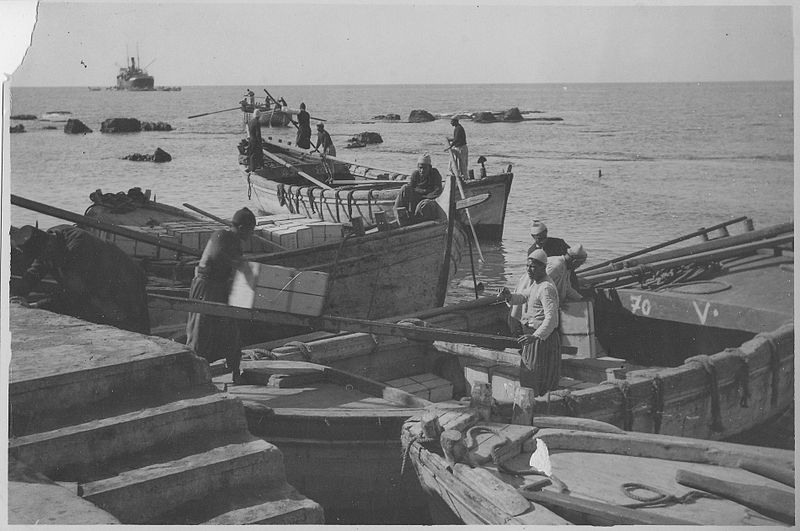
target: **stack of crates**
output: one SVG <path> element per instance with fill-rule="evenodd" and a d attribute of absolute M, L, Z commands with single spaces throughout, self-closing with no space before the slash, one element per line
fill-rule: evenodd
<path fill-rule="evenodd" d="M 289 250 L 306 248 L 319 245 L 339 242 L 344 238 L 343 224 L 307 218 L 299 214 L 279 214 L 281 215 L 261 216 L 256 218 L 257 222 L 256 229 L 261 236 Z"/>
<path fill-rule="evenodd" d="M 178 252 L 155 245 L 103 230 L 92 228 L 88 231 L 101 239 L 114 244 L 130 256 L 154 259 L 163 259 L 172 260 L 176 259 Z M 146 226 L 142 227 L 134 226 L 120 226 L 129 230 L 143 233 L 163 241 L 169 241 L 173 243 L 179 243 L 178 239 L 168 231 L 165 227 L 159 226 L 154 227 Z"/>
<path fill-rule="evenodd" d="M 453 385 L 449 381 L 430 373 L 418 374 L 385 382 L 389 386 L 402 390 L 416 396 L 435 402 L 447 401 L 453 399 Z"/>

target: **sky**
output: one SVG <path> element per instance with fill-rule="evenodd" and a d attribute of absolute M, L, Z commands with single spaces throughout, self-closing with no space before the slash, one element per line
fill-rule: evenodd
<path fill-rule="evenodd" d="M 791 80 L 794 74 L 793 12 L 790 2 L 743 2 L 718 5 L 674 2 L 669 7 L 647 2 L 589 2 L 560 4 L 531 1 L 501 2 L 428 1 L 362 2 L 325 1 L 292 3 L 261 2 L 83 2 L 43 1 L 38 5 L 30 0 L 0 1 L 0 33 L 5 41 L 14 38 L 14 46 L 3 45 L 3 73 L 13 73 L 14 86 L 110 86 L 129 55 L 137 56 L 159 85 L 245 85 L 475 83 L 552 83 Z M 26 53 L 23 64 L 14 72 L 22 53 Z M 30 22 L 37 21 L 31 38 Z"/>

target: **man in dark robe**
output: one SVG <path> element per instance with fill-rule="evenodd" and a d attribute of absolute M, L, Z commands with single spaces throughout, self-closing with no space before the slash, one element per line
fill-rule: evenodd
<path fill-rule="evenodd" d="M 406 184 L 402 186 L 394 204 L 397 217 L 401 224 L 411 224 L 423 221 L 439 219 L 441 209 L 436 202 L 436 198 L 443 192 L 442 178 L 438 170 L 432 167 L 430 155 L 425 153 L 418 158 L 417 170 L 413 172 Z M 407 221 L 403 220 L 407 215 Z"/>
<path fill-rule="evenodd" d="M 229 297 L 236 268 L 242 261 L 242 242 L 252 236 L 256 222 L 254 214 L 246 207 L 234 213 L 231 228 L 219 230 L 212 234 L 201 257 L 191 284 L 189 298 L 201 301 L 227 303 Z M 233 374 L 234 382 L 238 383 L 240 374 L 239 370 L 242 353 L 239 327 L 235 320 L 223 317 L 190 312 L 187 323 L 187 344 L 195 353 L 211 362 L 225 358 L 228 368 Z"/>
<path fill-rule="evenodd" d="M 40 307 L 96 323 L 112 325 L 130 331 L 146 334 L 150 334 L 150 327 L 146 289 L 146 275 L 138 265 L 118 247 L 74 226 L 61 225 L 51 228 L 46 232 L 31 226 L 25 226 L 12 233 L 13 244 L 17 251 L 17 258 L 29 264 L 20 281 L 16 283 L 12 295 L 26 297 L 39 285 L 41 280 L 48 275 L 53 276 L 59 288 L 47 299 L 38 303 Z"/>
<path fill-rule="evenodd" d="M 300 103 L 300 111 L 297 115 L 297 127 L 298 127 L 296 139 L 296 146 L 303 149 L 309 149 L 311 144 L 310 143 L 312 132 L 310 124 L 310 116 L 306 109 L 305 103 Z"/>
<path fill-rule="evenodd" d="M 259 168 L 263 167 L 263 154 L 261 128 L 260 117 L 261 113 L 260 109 L 256 109 L 248 123 L 249 143 L 249 152 L 248 167 L 251 172 Z"/>

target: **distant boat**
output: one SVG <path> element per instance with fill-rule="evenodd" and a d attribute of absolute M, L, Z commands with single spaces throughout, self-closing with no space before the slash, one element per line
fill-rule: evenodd
<path fill-rule="evenodd" d="M 145 70 L 137 66 L 135 58 L 131 57 L 128 65 L 120 70 L 116 78 L 116 90 L 123 90 L 142 91 L 149 90 L 154 90 L 154 78 L 148 74 Z"/>
<path fill-rule="evenodd" d="M 101 89 L 101 87 L 89 87 L 87 88 L 91 91 L 100 91 Z"/>
<path fill-rule="evenodd" d="M 39 119 L 40 121 L 61 122 L 65 122 L 72 118 L 72 113 L 68 111 L 48 111 L 43 113 Z"/>

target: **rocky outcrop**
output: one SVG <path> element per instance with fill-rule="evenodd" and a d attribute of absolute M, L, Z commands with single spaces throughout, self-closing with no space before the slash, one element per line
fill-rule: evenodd
<path fill-rule="evenodd" d="M 492 112 L 486 111 L 477 112 L 472 114 L 472 118 L 474 122 L 481 123 L 490 123 L 498 121 L 496 117 Z"/>
<path fill-rule="evenodd" d="M 83 134 L 92 133 L 93 131 L 81 121 L 77 119 L 68 119 L 64 127 L 64 132 L 70 134 Z"/>
<path fill-rule="evenodd" d="M 388 114 L 384 115 L 378 115 L 373 117 L 374 120 L 400 121 L 400 115 L 391 113 Z"/>
<path fill-rule="evenodd" d="M 36 115 L 26 114 L 17 114 L 19 115 L 14 115 L 10 116 L 10 119 L 15 120 L 37 120 L 37 116 Z"/>
<path fill-rule="evenodd" d="M 26 132 L 23 124 L 18 124 L 14 126 L 10 126 L 9 131 L 11 133 L 21 133 Z"/>
<path fill-rule="evenodd" d="M 44 130 L 56 130 L 59 128 L 57 127 L 52 125 L 42 126 L 43 131 Z"/>
<path fill-rule="evenodd" d="M 500 117 L 500 121 L 509 122 L 516 122 L 523 121 L 524 119 L 518 107 L 515 107 L 503 112 L 502 112 Z"/>
<path fill-rule="evenodd" d="M 408 121 L 410 123 L 420 123 L 434 121 L 436 118 L 432 114 L 425 110 L 412 110 L 409 116 Z"/>
<path fill-rule="evenodd" d="M 101 133 L 114 133 L 135 132 L 139 132 L 141 129 L 141 123 L 138 119 L 132 118 L 113 118 L 104 120 L 101 125 Z"/>
<path fill-rule="evenodd" d="M 383 140 L 380 134 L 376 132 L 363 132 L 356 135 L 350 139 L 350 141 L 359 143 L 368 144 L 374 144 L 383 143 Z"/>
<path fill-rule="evenodd" d="M 172 160 L 171 155 L 160 148 L 157 148 L 153 154 L 144 154 L 136 153 L 122 157 L 124 160 L 139 161 L 147 161 L 160 163 L 164 162 L 168 162 Z"/>
<path fill-rule="evenodd" d="M 172 131 L 172 127 L 169 123 L 158 121 L 160 122 L 141 122 L 141 131 Z"/>

